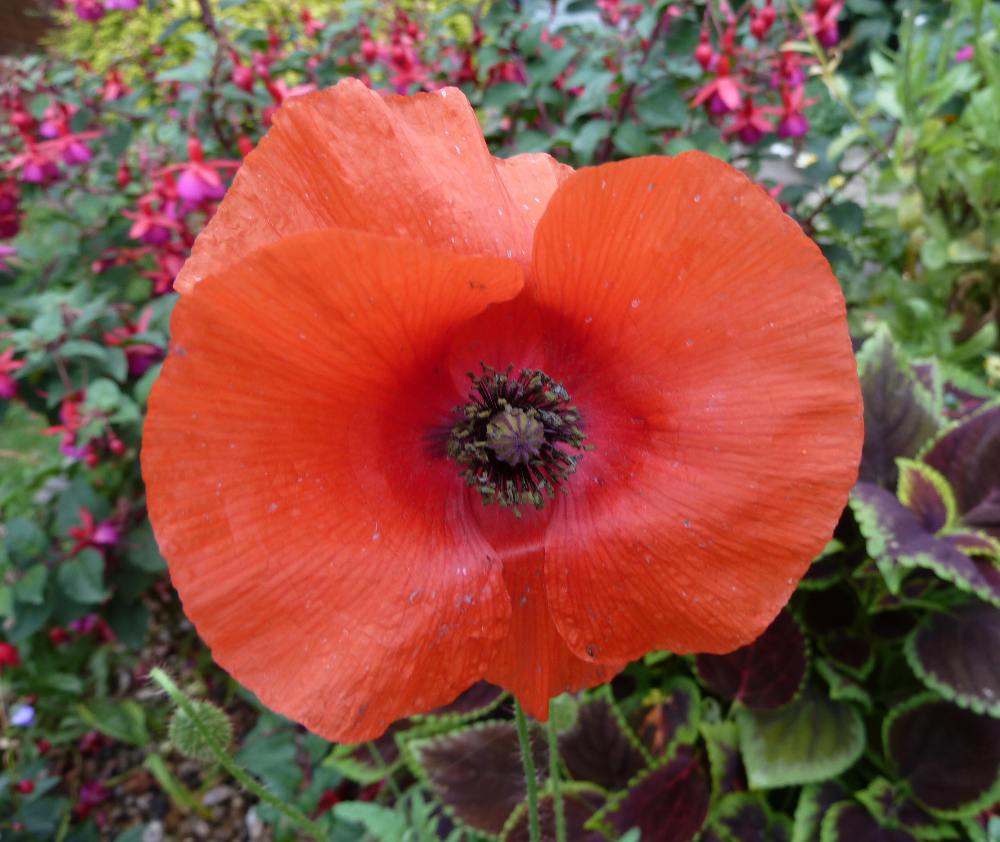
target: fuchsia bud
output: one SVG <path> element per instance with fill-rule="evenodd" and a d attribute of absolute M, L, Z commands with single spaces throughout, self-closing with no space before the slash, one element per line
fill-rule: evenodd
<path fill-rule="evenodd" d="M 708 70 L 715 57 L 715 53 L 709 43 L 709 36 L 707 31 L 703 30 L 700 35 L 699 43 L 694 52 L 695 58 L 704 70 Z"/>

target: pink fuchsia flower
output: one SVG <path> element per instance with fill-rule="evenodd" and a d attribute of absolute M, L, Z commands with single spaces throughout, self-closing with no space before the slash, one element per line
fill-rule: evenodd
<path fill-rule="evenodd" d="M 786 89 L 782 91 L 782 98 L 783 104 L 780 119 L 777 130 L 779 137 L 787 139 L 804 136 L 810 128 L 810 123 L 803 112 L 804 108 L 814 103 L 815 99 L 805 99 L 804 88 L 800 86 L 793 89 Z"/>
<path fill-rule="evenodd" d="M 809 30 L 816 38 L 823 47 L 829 48 L 835 46 L 839 41 L 838 17 L 843 8 L 843 2 L 831 2 L 831 0 L 816 0 L 813 11 L 804 16 L 805 23 Z"/>
<path fill-rule="evenodd" d="M 105 15 L 106 11 L 105 5 L 98 0 L 74 0 L 73 7 L 78 19 L 90 22 L 94 22 L 101 19 Z"/>
<path fill-rule="evenodd" d="M 13 360 L 14 347 L 8 347 L 0 356 L 0 398 L 9 400 L 15 396 L 17 389 L 17 385 L 11 374 L 24 366 L 24 361 Z M 5 248 L 15 251 L 12 246 L 0 246 L 0 250 Z M 0 265 L 2 265 L 3 252 L 0 251 Z"/>
<path fill-rule="evenodd" d="M 766 118 L 767 109 L 763 107 L 757 107 L 749 95 L 744 102 L 743 107 L 726 131 L 727 136 L 736 135 L 743 144 L 753 145 L 759 142 L 764 135 L 774 130 L 772 123 Z"/>
<path fill-rule="evenodd" d="M 125 217 L 134 220 L 129 232 L 129 236 L 151 245 L 162 245 L 171 239 L 172 232 L 180 229 L 180 225 L 175 218 L 175 213 L 169 211 L 169 203 L 160 202 L 164 205 L 168 205 L 167 211 L 153 208 L 154 200 L 148 196 L 139 200 L 139 211 L 121 211 Z"/>
<path fill-rule="evenodd" d="M 177 192 L 180 197 L 194 204 L 199 204 L 206 201 L 221 199 L 225 192 L 225 186 L 215 166 L 237 167 L 237 162 L 217 162 L 205 163 L 202 144 L 197 138 L 191 137 L 187 142 L 190 161 L 180 168 L 180 174 L 177 180 Z"/>
<path fill-rule="evenodd" d="M 798 87 L 805 82 L 806 76 L 801 66 L 802 60 L 800 55 L 792 51 L 782 51 L 770 80 L 771 88 L 778 89 L 785 87 Z"/>
<path fill-rule="evenodd" d="M 164 350 L 153 344 L 133 341 L 133 337 L 148 330 L 152 314 L 152 308 L 146 308 L 135 323 L 127 323 L 103 334 L 105 341 L 109 346 L 120 346 L 126 355 L 129 375 L 139 377 L 164 356 Z"/>
<path fill-rule="evenodd" d="M 64 162 L 69 165 L 80 165 L 88 162 L 92 159 L 93 154 L 90 148 L 73 135 L 63 138 L 65 144 L 63 148 L 62 155 Z"/>
<path fill-rule="evenodd" d="M 118 70 L 111 70 L 108 75 L 102 88 L 101 96 L 101 100 L 105 102 L 114 101 L 123 97 L 131 92 L 131 89 L 123 80 Z"/>
<path fill-rule="evenodd" d="M 96 524 L 93 514 L 83 506 L 79 511 L 81 526 L 68 528 L 67 532 L 76 542 L 70 553 L 73 557 L 84 549 L 90 547 L 97 548 L 113 546 L 117 544 L 120 539 L 119 529 L 109 519 Z"/>
<path fill-rule="evenodd" d="M 967 44 L 957 50 L 954 57 L 954 61 L 957 63 L 961 63 L 969 61 L 974 58 L 975 52 L 973 45 Z"/>
<path fill-rule="evenodd" d="M 730 77 L 730 61 L 728 56 L 723 56 L 718 63 L 716 74 L 716 78 L 706 85 L 699 89 L 692 103 L 692 108 L 705 104 L 710 113 L 719 114 L 735 111 L 740 108 L 742 101 L 740 93 L 741 83 Z"/>
<path fill-rule="evenodd" d="M 104 0 L 105 8 L 110 11 L 112 10 L 127 11 L 135 10 L 141 4 L 141 0 Z"/>

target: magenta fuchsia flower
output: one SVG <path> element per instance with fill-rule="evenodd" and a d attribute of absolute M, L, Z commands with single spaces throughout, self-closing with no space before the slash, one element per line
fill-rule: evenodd
<path fill-rule="evenodd" d="M 85 21 L 94 22 L 103 18 L 106 13 L 106 6 L 98 0 L 74 0 L 73 7 L 74 11 L 79 19 Z"/>
<path fill-rule="evenodd" d="M 732 123 L 726 130 L 726 134 L 730 136 L 735 134 L 741 142 L 747 145 L 752 145 L 757 143 L 768 133 L 774 130 L 772 123 L 765 115 L 771 110 L 765 107 L 757 107 L 750 96 L 743 102 L 743 107 Z"/>
<path fill-rule="evenodd" d="M 120 541 L 120 534 L 118 528 L 110 519 L 96 523 L 92 513 L 84 507 L 80 507 L 79 512 L 81 526 L 68 528 L 67 532 L 76 542 L 70 553 L 75 556 L 84 549 L 90 547 L 97 548 L 114 546 Z"/>
<path fill-rule="evenodd" d="M 806 99 L 804 88 L 800 86 L 792 89 L 786 89 L 782 91 L 782 98 L 783 104 L 780 119 L 777 130 L 779 137 L 789 139 L 803 136 L 809 131 L 810 125 L 808 119 L 803 112 L 805 108 L 815 102 L 814 98 Z"/>
<path fill-rule="evenodd" d="M 141 4 L 141 0 L 104 0 L 105 7 L 107 10 L 130 11 L 137 9 Z"/>
<path fill-rule="evenodd" d="M 695 107 L 705 104 L 710 113 L 717 114 L 722 114 L 739 109 L 742 102 L 740 91 L 741 83 L 730 76 L 730 61 L 728 56 L 723 56 L 718 63 L 716 73 L 716 78 L 698 90 L 691 104 Z"/>
<path fill-rule="evenodd" d="M 135 323 L 128 323 L 105 333 L 104 338 L 106 345 L 121 347 L 126 355 L 129 374 L 135 377 L 140 376 L 163 357 L 163 350 L 158 346 L 148 343 L 134 341 L 134 337 L 148 330 L 152 314 L 151 308 L 146 308 Z"/>
<path fill-rule="evenodd" d="M 974 48 L 971 44 L 967 44 L 956 51 L 954 58 L 955 63 L 961 63 L 969 61 L 973 59 L 975 54 Z"/>
<path fill-rule="evenodd" d="M 8 347 L 0 356 L 0 398 L 9 400 L 15 396 L 17 389 L 16 381 L 10 375 L 23 367 L 25 363 L 14 359 L 14 347 Z M 11 253 L 17 253 L 13 246 L 0 246 L 0 269 L 3 265 L 4 249 L 9 249 Z"/>

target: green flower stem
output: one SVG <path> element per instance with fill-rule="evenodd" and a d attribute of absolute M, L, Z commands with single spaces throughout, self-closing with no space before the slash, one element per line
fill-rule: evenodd
<path fill-rule="evenodd" d="M 216 760 L 231 777 L 245 789 L 275 809 L 310 836 L 320 842 L 325 839 L 325 832 L 321 826 L 311 820 L 298 809 L 279 798 L 264 787 L 238 764 L 216 740 L 210 730 L 205 727 L 187 696 L 180 690 L 169 676 L 161 668 L 155 668 L 150 671 L 150 677 L 159 684 L 172 700 L 189 718 Z"/>
<path fill-rule="evenodd" d="M 555 842 L 567 842 L 565 812 L 560 783 L 559 764 L 559 756 L 557 732 L 550 702 L 550 710 L 547 728 L 549 759 L 549 789 L 552 797 L 555 822 Z"/>
<path fill-rule="evenodd" d="M 514 704 L 516 726 L 523 763 L 527 797 L 530 842 L 541 842 L 538 799 L 538 787 L 532 749 L 528 729 L 527 719 L 519 701 L 515 697 Z"/>

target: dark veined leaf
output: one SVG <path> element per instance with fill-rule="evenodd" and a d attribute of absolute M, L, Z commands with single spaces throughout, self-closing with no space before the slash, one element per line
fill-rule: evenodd
<path fill-rule="evenodd" d="M 838 670 L 824 660 L 819 659 L 815 661 L 816 672 L 825 680 L 828 686 L 829 696 L 832 700 L 854 702 L 867 712 L 871 711 L 873 702 L 870 694 L 860 682 Z"/>
<path fill-rule="evenodd" d="M 699 727 L 707 749 L 713 798 L 717 798 L 727 793 L 746 790 L 746 774 L 743 764 L 739 746 L 739 729 L 735 722 L 730 721 L 720 722 L 711 722 L 703 721 Z"/>
<path fill-rule="evenodd" d="M 491 721 L 470 726 L 442 735 L 408 742 L 408 753 L 413 758 L 414 771 L 426 782 L 445 809 L 456 821 L 473 829 L 488 834 L 499 834 L 513 810 L 527 797 L 521 755 L 514 723 L 509 721 Z M 532 740 L 536 770 L 540 777 L 547 773 L 548 757 L 545 739 L 533 731 Z"/>
<path fill-rule="evenodd" d="M 690 842 L 702 827 L 707 815 L 710 798 L 708 779 L 700 753 L 690 746 L 682 744 L 669 762 L 637 778 L 626 792 L 598 814 L 598 820 L 614 834 L 620 835 L 635 827 L 640 830 L 642 842 Z"/>
<path fill-rule="evenodd" d="M 843 802 L 831 808 L 822 821 L 821 842 L 917 842 L 917 838 L 907 831 L 882 827 L 865 808 L 852 802 Z"/>
<path fill-rule="evenodd" d="M 917 379 L 893 341 L 887 329 L 881 328 L 865 342 L 858 354 L 864 410 L 865 437 L 859 476 L 860 480 L 888 488 L 895 488 L 897 479 L 896 459 L 900 457 L 915 457 L 920 449 L 939 430 L 940 422 L 931 397 Z"/>
<path fill-rule="evenodd" d="M 964 524 L 988 531 L 1000 539 L 1000 471 L 997 467 L 1000 463 L 1000 403 L 993 403 L 984 407 L 941 435 L 923 454 L 923 460 L 946 477 L 954 489 L 959 513 Z"/>
<path fill-rule="evenodd" d="M 609 791 L 622 790 L 645 766 L 643 755 L 634 743 L 631 735 L 627 734 L 616 711 L 609 700 L 597 696 L 579 707 L 576 721 L 572 728 L 559 737 L 559 754 L 570 776 L 575 780 L 590 782 Z"/>
<path fill-rule="evenodd" d="M 898 500 L 914 513 L 927 532 L 934 534 L 943 529 L 954 527 L 958 516 L 956 499 L 947 479 L 935 469 L 921 462 L 907 459 L 898 459 L 897 463 L 900 472 L 897 493 Z"/>
<path fill-rule="evenodd" d="M 720 842 L 790 842 L 791 836 L 790 822 L 784 817 L 774 815 L 764 800 L 759 796 L 748 793 L 732 793 L 721 799 L 711 810 L 708 821 L 708 828 L 701 838 L 703 842 L 708 842 L 714 834 Z"/>
<path fill-rule="evenodd" d="M 833 780 L 807 786 L 802 789 L 795 812 L 792 842 L 821 842 L 820 837 L 821 824 L 827 812 L 835 805 L 848 797 L 847 790 L 838 782 Z"/>
<path fill-rule="evenodd" d="M 927 686 L 959 705 L 975 712 L 1000 717 L 1000 610 L 983 602 L 970 602 L 946 612 L 929 614 L 907 639 L 905 649 L 909 661 L 915 672 Z"/>
<path fill-rule="evenodd" d="M 884 778 L 876 778 L 863 790 L 857 793 L 857 798 L 882 827 L 897 827 L 910 832 L 918 838 L 923 840 L 955 838 L 957 834 L 953 828 L 930 814 L 914 802 L 905 792 L 905 785 L 894 784 Z"/>
<path fill-rule="evenodd" d="M 725 698 L 739 701 L 748 708 L 759 709 L 777 708 L 791 701 L 802 688 L 808 669 L 808 652 L 805 639 L 797 623 L 787 610 L 783 610 L 757 640 L 727 655 L 698 655 L 696 661 L 698 674 L 708 687 Z"/>
<path fill-rule="evenodd" d="M 870 483 L 858 482 L 851 493 L 850 504 L 871 554 L 876 560 L 890 590 L 898 593 L 906 568 L 918 567 L 932 570 L 941 578 L 996 605 L 1000 605 L 1000 567 L 988 556 L 971 556 L 957 548 L 947 536 L 937 537 L 927 531 L 916 515 L 900 503 L 894 495 Z"/>
<path fill-rule="evenodd" d="M 674 678 L 666 685 L 665 689 L 655 688 L 647 693 L 641 704 L 628 715 L 628 722 L 639 741 L 640 747 L 654 760 L 667 756 L 678 742 L 691 742 L 696 738 L 700 712 L 701 697 L 698 687 L 693 681 L 683 678 Z"/>
<path fill-rule="evenodd" d="M 931 692 L 916 697 L 894 709 L 884 721 L 883 736 L 886 752 L 910 786 L 913 796 L 924 806 L 941 816 L 966 816 L 974 814 L 1000 798 L 1000 721 L 956 706 Z"/>
<path fill-rule="evenodd" d="M 777 710 L 759 711 L 742 709 L 737 712 L 742 753 L 751 788 L 768 788 L 818 782 L 839 774 L 851 766 L 861 755 L 865 742 L 864 726 L 856 708 L 849 703 L 834 701 L 813 689 L 808 688 L 801 696 L 790 704 Z"/>
<path fill-rule="evenodd" d="M 586 829 L 586 824 L 604 804 L 606 796 L 599 788 L 569 783 L 561 786 L 561 793 L 566 831 L 566 838 L 575 842 L 605 842 L 605 837 L 598 831 Z M 500 836 L 501 842 L 531 842 L 527 804 L 523 803 L 513 811 Z M 555 804 L 551 794 L 547 793 L 541 796 L 538 803 L 541 838 L 542 842 L 556 842 Z"/>
<path fill-rule="evenodd" d="M 415 720 L 446 720 L 450 722 L 456 722 L 465 721 L 479 717 L 494 709 L 504 697 L 505 693 L 501 688 L 484 681 L 480 681 L 470 687 L 462 693 L 452 702 L 427 713 L 414 717 Z"/>

